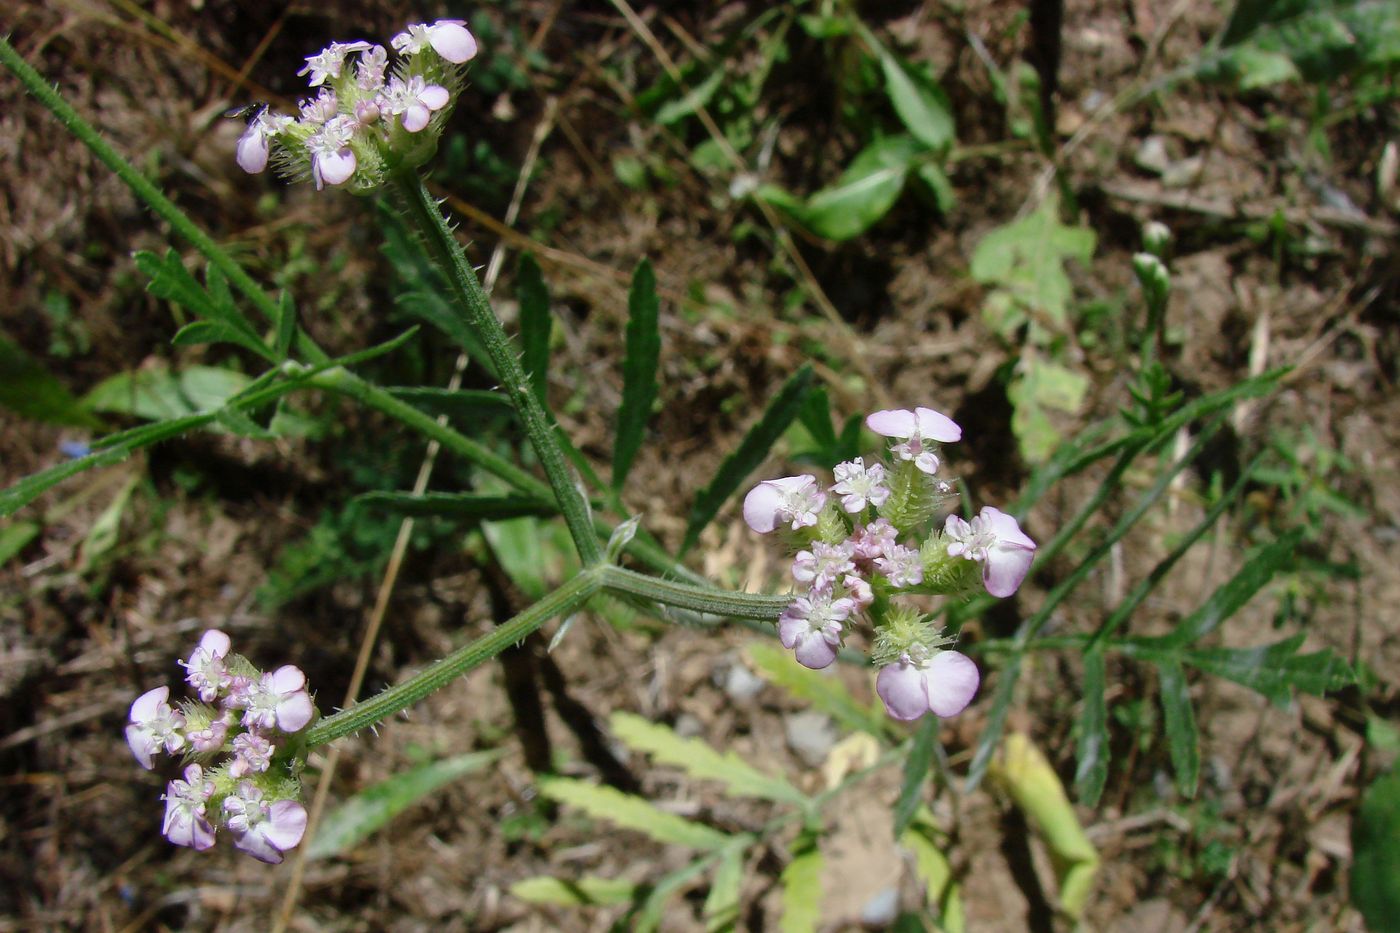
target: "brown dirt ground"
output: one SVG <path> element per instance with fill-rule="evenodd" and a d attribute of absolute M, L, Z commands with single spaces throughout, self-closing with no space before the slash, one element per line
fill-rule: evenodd
<path fill-rule="evenodd" d="M 519 224 L 537 239 L 563 331 L 550 393 L 578 447 L 605 464 L 619 388 L 616 359 L 628 269 L 651 256 L 665 296 L 662 404 L 627 500 L 662 539 L 679 541 L 685 504 L 781 379 L 825 343 L 819 364 L 842 413 L 868 411 L 877 395 L 852 361 L 862 357 L 891 398 L 953 410 L 978 439 L 953 463 L 981 501 L 1001 500 L 1026 476 L 1007 434 L 1007 407 L 995 371 L 1008 358 L 977 317 L 981 293 L 965 272 L 973 244 L 1024 205 L 1046 161 L 1024 146 L 966 158 L 952 170 L 960 204 L 945 222 L 903 205 L 869 235 L 839 248 L 799 238 L 800 248 L 856 334 L 856 344 L 807 306 L 783 311 L 794 281 L 761 237 L 735 237 L 736 226 L 762 221 L 683 160 L 702 132 L 663 130 L 631 109 L 631 97 L 660 74 L 654 57 L 610 5 L 521 0 L 489 14 L 515 29 L 503 58 L 521 66 L 527 41 L 544 55 L 519 88 L 473 89 L 455 117 L 462 131 L 518 162 L 550 96 L 560 108 Z M 1308 430 L 1345 465 L 1317 463 L 1317 446 L 1298 445 L 1313 481 L 1360 506 L 1356 514 L 1323 513 L 1307 545 L 1308 556 L 1356 567 L 1356 580 L 1300 576 L 1295 609 L 1314 647 L 1329 646 L 1373 671 L 1365 701 L 1393 716 L 1400 669 L 1400 400 L 1396 395 L 1396 206 L 1377 193 L 1377 160 L 1396 123 L 1361 111 L 1330 126 L 1331 161 L 1307 149 L 1309 92 L 1289 88 L 1244 98 L 1192 82 L 1102 119 L 1093 104 L 1191 59 L 1222 21 L 1213 4 L 1067 3 L 1058 131 L 1062 142 L 1092 119 L 1094 129 L 1067 157 L 1067 177 L 1101 243 L 1093 265 L 1075 274 L 1080 299 L 1134 303 L 1128 261 L 1141 220 L 1163 219 L 1176 233 L 1173 369 L 1192 392 L 1212 391 L 1264 367 L 1295 365 L 1282 391 L 1235 414 L 1236 467 L 1271 440 Z M 301 663 L 325 698 L 343 694 L 377 579 L 364 574 L 270 609 L 256 596 L 284 543 L 305 535 L 345 477 L 335 453 L 303 440 L 267 444 L 203 436 L 64 485 L 31 510 L 44 532 L 0 573 L 0 910 L 0 929 L 266 929 L 289 875 L 222 849 L 206 855 L 171 848 L 158 836 L 160 779 L 134 767 L 119 735 L 132 696 L 176 672 L 172 658 L 217 624 L 253 659 Z M 219 118 L 234 103 L 297 94 L 299 59 L 331 38 L 392 35 L 403 14 L 378 0 L 315 7 L 155 0 L 140 21 L 125 4 L 19 2 L 5 18 L 17 47 L 128 155 L 255 271 L 302 295 L 303 318 L 325 347 L 343 352 L 394 332 L 368 205 L 240 174 L 229 155 L 240 125 Z M 1175 799 L 1163 746 L 1115 726 L 1116 758 L 1101 807 L 1079 812 L 1105 861 L 1085 923 L 1105 930 L 1361 929 L 1347 898 L 1350 816 L 1370 770 L 1356 690 L 1279 709 L 1228 682 L 1193 680 L 1205 767 L 1200 801 Z M 508 895 L 510 884 L 540 874 L 657 880 L 688 854 L 563 813 L 550 822 L 535 814 L 533 776 L 514 740 L 499 667 L 469 676 L 377 734 L 345 742 L 332 799 L 340 799 L 428 757 L 500 746 L 506 757 L 416 806 L 349 856 L 311 865 L 292 927 L 305 930 L 606 930 L 619 911 L 532 907 Z M 144 292 L 129 254 L 165 246 L 165 230 L 8 78 L 0 81 L 0 327 L 80 392 L 122 370 L 206 354 L 170 349 L 168 309 Z M 742 698 L 722 686 L 753 634 L 646 625 L 618 631 L 597 620 L 579 626 L 555 654 L 572 696 L 599 717 L 620 709 L 669 723 L 813 789 L 823 778 L 784 738 L 801 705 L 772 685 Z M 970 35 L 1004 64 L 1025 52 L 1018 7 L 981 0 L 959 6 L 911 1 L 868 4 L 866 22 L 942 74 L 966 146 L 1001 143 L 1008 134 Z M 1028 844 L 1002 799 L 985 788 L 955 801 L 941 793 L 935 811 L 950 831 L 972 931 L 1063 927 L 1031 906 L 1054 891 L 1038 841 L 1030 839 L 1031 878 L 1014 864 Z M 371 664 L 370 687 L 394 682 L 491 624 L 481 579 L 463 553 L 414 551 Z M 862 906 L 890 885 L 912 898 L 908 858 L 890 841 L 886 814 L 900 782 L 889 768 L 853 792 L 828 827 L 826 929 L 859 929 Z M 797 72 L 779 74 L 761 115 L 784 121 L 771 173 L 797 190 L 817 188 L 860 143 L 832 117 L 837 103 Z M 1142 608 L 1134 630 L 1160 631 L 1234 570 L 1243 546 L 1288 523 L 1289 501 L 1263 486 Z M 1058 633 L 1088 629 L 1201 513 L 1201 476 L 1188 476 L 1053 620 Z M 1074 657 L 1032 657 L 1012 717 L 1070 777 L 1080 672 Z M 770 813 L 633 756 L 629 764 L 653 800 L 729 831 L 757 827 Z M 671 53 L 684 60 L 753 19 L 766 5 L 734 2 L 642 10 Z M 704 537 L 703 570 L 727 583 L 775 586 L 780 560 L 728 510 Z M 743 929 L 776 928 L 790 834 L 762 847 L 745 866 Z M 59 441 L 79 435 L 0 414 L 4 483 L 57 461 Z M 100 512 L 131 479 L 139 481 L 113 555 L 85 570 L 82 543 Z M 1123 369 L 1113 355 L 1072 347 L 1094 379 L 1092 415 L 1109 415 L 1123 400 Z M 1151 672 L 1128 663 L 1109 666 L 1113 710 L 1128 717 L 1153 708 Z M 1089 493 L 1093 476 L 1058 486 L 1027 522 L 1040 541 Z M 1242 646 L 1273 637 L 1277 589 L 1230 622 L 1224 640 Z M 638 192 L 621 185 L 607 166 L 618 154 L 657 160 L 675 179 Z M 942 732 L 955 771 L 965 767 L 996 674 L 976 705 Z M 510 177 L 442 186 L 492 217 L 503 213 Z M 1053 567 L 981 628 L 992 635 L 1035 608 L 1064 567 Z M 1280 257 L 1242 232 L 1281 210 L 1298 249 Z M 1174 186 L 1134 161 L 1147 139 L 1193 170 Z M 353 431 L 377 432 L 414 467 L 419 446 L 373 417 L 339 411 Z M 592 776 L 570 731 L 551 713 L 556 758 L 567 775 Z M 699 929 L 703 884 L 672 903 L 664 929 Z M 1355 215 L 1323 210 L 1323 194 L 1341 192 L 1359 207 Z M 481 263 L 496 234 L 468 218 Z M 866 676 L 840 671 L 853 693 L 870 696 Z"/>

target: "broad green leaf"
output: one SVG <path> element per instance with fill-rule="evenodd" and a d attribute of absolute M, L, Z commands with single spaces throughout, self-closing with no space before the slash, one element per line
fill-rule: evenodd
<path fill-rule="evenodd" d="M 695 86 L 681 97 L 662 105 L 656 112 L 655 119 L 658 124 L 668 126 L 694 113 L 699 109 L 708 105 L 716 92 L 724 84 L 725 72 L 724 67 L 717 67 L 704 81 Z"/>
<path fill-rule="evenodd" d="M 248 376 L 231 370 L 206 366 L 192 366 L 178 373 L 165 369 L 142 370 L 120 373 L 105 380 L 89 392 L 83 402 L 93 410 L 136 416 L 154 421 L 216 411 L 251 382 Z"/>
<path fill-rule="evenodd" d="M 375 491 L 360 495 L 353 501 L 399 514 L 421 517 L 467 518 L 476 521 L 496 521 L 527 516 L 547 517 L 557 513 L 557 508 L 551 503 L 521 495 L 499 495 L 463 493 L 430 492 L 419 495 L 403 492 Z"/>
<path fill-rule="evenodd" d="M 1087 377 L 1059 364 L 1033 355 L 1027 358 L 1008 387 L 1008 398 L 1013 406 L 1012 428 L 1026 460 L 1031 463 L 1043 463 L 1061 443 L 1062 436 L 1051 417 L 1049 409 L 1076 415 L 1080 410 L 1089 385 Z"/>
<path fill-rule="evenodd" d="M 1197 73 L 1208 79 L 1234 80 L 1243 90 L 1298 76 L 1319 84 L 1361 71 L 1382 73 L 1400 61 L 1400 8 L 1391 0 L 1244 0 L 1237 4 L 1221 40 L 1219 53 L 1203 57 Z"/>
<path fill-rule="evenodd" d="M 632 903 L 639 894 L 638 886 L 623 880 L 585 876 L 575 881 L 567 881 L 547 876 L 537 876 L 514 883 L 508 890 L 511 895 L 528 903 L 553 905 L 569 907 L 584 906 L 609 906 Z"/>
<path fill-rule="evenodd" d="M 354 795 L 326 815 L 308 849 L 307 857 L 311 859 L 325 858 L 345 854 L 388 823 L 402 811 L 455 780 L 486 767 L 500 758 L 503 752 L 494 750 L 465 754 L 419 766 L 391 777 Z"/>
<path fill-rule="evenodd" d="M 657 394 L 657 373 L 660 352 L 659 311 L 655 276 L 650 261 L 644 258 L 636 268 L 629 293 L 629 318 L 626 330 L 626 347 L 623 371 L 623 394 L 618 412 L 614 449 L 612 486 L 619 491 L 623 486 L 632 463 L 643 441 L 645 429 Z"/>
<path fill-rule="evenodd" d="M 0 334 L 0 405 L 15 412 L 23 417 L 52 424 L 91 428 L 100 427 L 100 421 L 84 408 L 59 380 L 45 367 L 4 336 Z"/>
<path fill-rule="evenodd" d="M 580 780 L 553 777 L 541 779 L 539 787 L 543 796 L 581 811 L 592 819 L 604 821 L 642 833 L 659 842 L 706 850 L 721 849 L 735 840 L 730 835 L 661 810 L 645 799 L 627 794 L 610 787 L 596 785 Z"/>
<path fill-rule="evenodd" d="M 794 856 L 781 873 L 782 895 L 782 915 L 778 925 L 782 933 L 815 933 L 821 918 L 821 907 L 824 891 L 821 879 L 824 860 L 818 848 L 815 836 L 805 833 L 794 845 Z"/>
<path fill-rule="evenodd" d="M 940 213 L 946 216 L 954 209 L 957 203 L 957 195 L 948 176 L 942 167 L 932 162 L 923 162 L 917 168 L 916 175 L 929 189 L 933 196 L 935 204 Z"/>
<path fill-rule="evenodd" d="M 932 80 L 910 68 L 889 51 L 881 48 L 880 62 L 885 82 L 885 89 L 900 119 L 911 134 L 930 149 L 944 151 L 955 142 L 955 129 L 948 98 L 941 88 Z"/>
<path fill-rule="evenodd" d="M 921 146 L 912 137 L 900 135 L 875 141 L 859 153 L 835 184 L 811 195 L 796 215 L 799 222 L 820 236 L 837 241 L 849 240 L 868 230 L 894 206 L 903 188 L 914 159 L 920 154 Z"/>
<path fill-rule="evenodd" d="M 520 330 L 522 349 L 522 366 L 541 405 L 546 405 L 548 367 L 552 324 L 549 294 L 537 262 L 530 253 L 523 253 L 519 261 L 517 271 L 517 294 L 520 310 Z"/>
<path fill-rule="evenodd" d="M 772 447 L 798 415 L 813 380 L 813 369 L 807 363 L 785 381 L 760 418 L 747 433 L 736 450 L 723 461 L 711 482 L 698 493 L 691 511 L 681 550 L 682 556 L 697 542 L 700 534 L 749 474 L 766 459 Z"/>
<path fill-rule="evenodd" d="M 893 835 L 897 838 L 903 835 L 922 802 L 924 786 L 933 760 L 938 728 L 938 718 L 929 715 L 917 726 L 909 753 L 904 762 L 902 789 L 893 811 Z"/>
<path fill-rule="evenodd" d="M 752 797 L 794 803 L 804 803 L 807 797 L 781 777 L 771 776 L 751 766 L 732 751 L 721 753 L 699 739 L 683 738 L 667 727 L 626 712 L 615 712 L 610 719 L 611 728 L 618 738 L 629 746 L 650 755 L 661 763 L 679 767 L 695 779 L 720 781 L 730 796 Z"/>
<path fill-rule="evenodd" d="M 567 532 L 562 524 L 542 522 L 532 516 L 486 522 L 481 523 L 481 532 L 488 542 L 496 560 L 525 595 L 533 599 L 543 598 L 551 584 L 562 580 L 566 570 L 574 565 L 572 548 L 568 541 Z"/>
<path fill-rule="evenodd" d="M 1351 901 L 1361 913 L 1370 929 L 1374 931 L 1393 929 L 1396 919 L 1400 917 L 1400 771 L 1391 771 L 1377 778 L 1366 791 L 1353 819 L 1352 834 Z"/>
<path fill-rule="evenodd" d="M 1157 665 L 1159 676 L 1166 735 L 1178 792 L 1187 798 L 1195 797 L 1199 776 L 1199 737 L 1184 672 L 1180 664 L 1174 661 L 1164 661 Z"/>
<path fill-rule="evenodd" d="M 1162 644 L 1185 645 L 1193 643 L 1216 629 L 1219 625 L 1246 605 L 1278 572 L 1290 569 L 1294 563 L 1298 546 L 1304 535 L 1304 529 L 1294 529 L 1254 553 L 1237 573 L 1215 590 L 1199 608 L 1179 623 L 1171 633 L 1160 640 Z"/>
<path fill-rule="evenodd" d="M 38 523 L 25 521 L 17 521 L 0 528 L 0 566 L 2 566 L 18 554 L 41 533 L 41 527 Z"/>
<path fill-rule="evenodd" d="M 1082 708 L 1076 724 L 1077 744 L 1077 757 L 1075 784 L 1078 797 L 1082 804 L 1089 807 L 1096 806 L 1106 782 L 1110 752 L 1107 728 L 1105 659 L 1102 650 L 1095 648 L 1085 652 L 1083 658 L 1085 667 Z"/>
<path fill-rule="evenodd" d="M 745 650 L 748 660 L 762 676 L 812 707 L 828 715 L 849 729 L 879 736 L 884 734 L 886 721 L 883 715 L 857 703 L 837 679 L 804 667 L 796 662 L 790 651 L 785 651 L 774 642 L 752 642 Z"/>
<path fill-rule="evenodd" d="M 992 231 L 977 244 L 971 262 L 971 273 L 978 282 L 1000 288 L 1016 309 L 1044 319 L 1060 329 L 1067 327 L 1072 285 L 1063 267 L 1071 259 L 1087 264 L 1093 254 L 1097 238 L 1089 228 L 1064 226 L 1060 221 L 1058 200 L 1050 196 L 1030 216 Z M 1019 326 L 1020 318 L 1012 318 L 997 329 L 1007 336 Z"/>
<path fill-rule="evenodd" d="M 744 849 L 737 847 L 726 852 L 719 861 L 702 912 L 706 925 L 707 933 L 719 933 L 735 929 L 738 919 L 744 867 Z"/>

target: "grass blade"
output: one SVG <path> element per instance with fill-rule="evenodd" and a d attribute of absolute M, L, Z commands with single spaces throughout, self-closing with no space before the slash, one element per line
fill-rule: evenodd
<path fill-rule="evenodd" d="M 1179 793 L 1188 798 L 1195 797 L 1199 776 L 1200 761 L 1198 731 L 1183 669 L 1180 663 L 1173 659 L 1158 663 L 1162 705 L 1170 755 Z"/>
<path fill-rule="evenodd" d="M 547 373 L 552 325 L 549 294 L 538 264 L 529 252 L 521 256 L 518 266 L 516 285 L 519 304 L 522 366 L 538 399 L 545 405 L 547 390 Z"/>
<path fill-rule="evenodd" d="M 1101 796 L 1106 782 L 1110 752 L 1108 741 L 1105 693 L 1105 659 L 1102 651 L 1095 649 L 1085 652 L 1084 698 L 1081 712 L 1076 725 L 1077 739 L 1077 758 L 1075 785 L 1080 802 L 1089 807 L 1095 806 Z"/>

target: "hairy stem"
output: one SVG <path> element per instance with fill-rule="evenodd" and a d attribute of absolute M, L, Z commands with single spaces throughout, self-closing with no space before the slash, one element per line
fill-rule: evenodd
<path fill-rule="evenodd" d="M 490 306 L 488 298 L 438 204 L 416 173 L 400 174 L 395 179 L 412 220 L 432 256 L 448 278 L 456 298 L 457 307 L 483 345 L 512 402 L 541 463 L 585 568 L 601 563 L 602 549 L 594 530 L 587 501 L 575 483 L 552 424 L 527 380 L 514 347 Z"/>

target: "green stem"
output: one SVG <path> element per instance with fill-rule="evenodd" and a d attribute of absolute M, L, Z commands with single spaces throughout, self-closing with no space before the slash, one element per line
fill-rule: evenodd
<path fill-rule="evenodd" d="M 436 418 L 403 401 L 387 391 L 343 369 L 329 371 L 315 380 L 316 385 L 348 396 L 395 419 L 508 483 L 519 492 L 550 502 L 555 498 L 548 485 L 484 445 L 439 422 Z"/>
<path fill-rule="evenodd" d="M 7 67 L 36 99 L 53 113 L 66 129 L 84 144 L 132 190 L 134 194 L 192 245 L 256 306 L 268 322 L 277 322 L 280 316 L 277 303 L 212 239 L 106 141 L 94 127 L 80 116 L 40 74 L 24 60 L 4 36 L 0 36 L 0 63 Z"/>
<path fill-rule="evenodd" d="M 584 567 L 599 565 L 603 556 L 585 498 L 576 484 L 550 421 L 524 374 L 516 351 L 491 308 L 487 296 L 437 203 L 416 172 L 396 175 L 395 180 L 410 215 L 435 261 L 447 275 L 457 299 L 457 304 L 474 333 L 479 337 L 519 416 L 554 493 Z"/>
<path fill-rule="evenodd" d="M 707 614 L 739 619 L 748 619 L 773 622 L 791 602 L 791 597 L 722 591 L 656 578 L 615 566 L 605 565 L 599 569 L 604 589 L 611 593 L 647 599 L 661 604 Z"/>
<path fill-rule="evenodd" d="M 596 569 L 586 569 L 527 609 L 485 635 L 460 648 L 401 684 L 317 722 L 306 734 L 306 747 L 313 748 L 364 729 L 406 709 L 525 638 L 551 619 L 577 609 L 602 588 L 602 574 Z"/>

